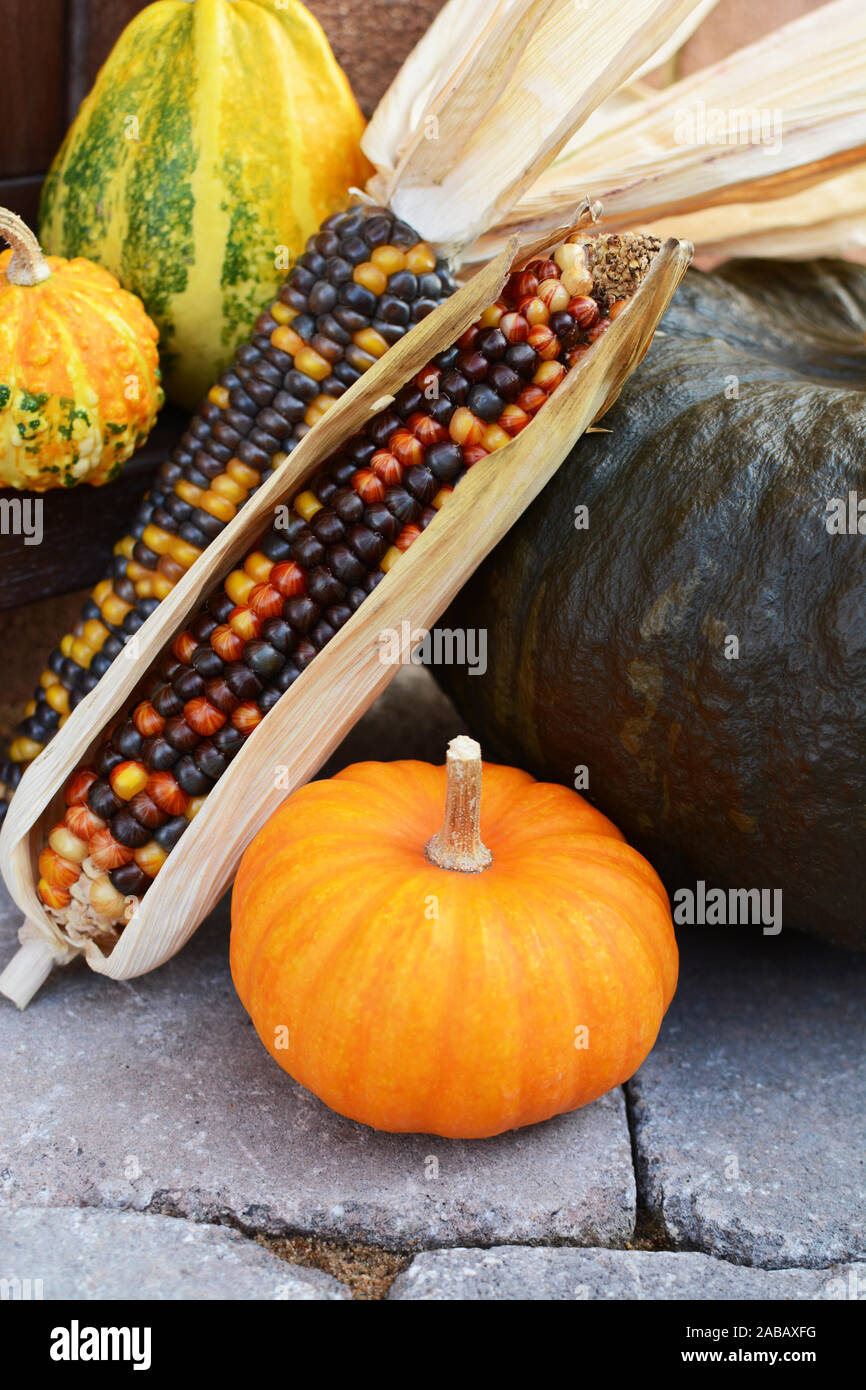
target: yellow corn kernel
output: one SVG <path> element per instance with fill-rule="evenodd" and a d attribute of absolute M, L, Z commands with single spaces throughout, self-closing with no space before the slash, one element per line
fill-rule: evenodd
<path fill-rule="evenodd" d="M 170 557 L 186 571 L 202 553 L 199 548 L 177 536 L 173 538 L 169 553 Z"/>
<path fill-rule="evenodd" d="M 295 358 L 306 345 L 303 339 L 289 326 L 281 324 L 270 334 L 270 340 L 273 346 Z"/>
<path fill-rule="evenodd" d="M 260 474 L 237 458 L 231 458 L 226 465 L 226 474 L 236 483 L 248 491 L 257 486 L 260 481 Z"/>
<path fill-rule="evenodd" d="M 507 444 L 511 442 L 511 438 L 499 425 L 494 423 L 489 425 L 485 431 L 481 442 L 483 447 L 490 452 L 494 451 L 503 447 Z"/>
<path fill-rule="evenodd" d="M 113 550 L 113 555 L 121 555 L 130 559 L 135 543 L 135 538 L 131 536 L 126 536 L 114 545 Z"/>
<path fill-rule="evenodd" d="M 369 261 L 380 269 L 388 276 L 397 273 L 406 269 L 406 254 L 395 246 L 383 245 L 373 249 Z"/>
<path fill-rule="evenodd" d="M 186 819 L 193 820 L 204 804 L 206 799 L 203 795 L 199 797 L 191 797 L 184 813 Z"/>
<path fill-rule="evenodd" d="M 66 722 L 70 716 L 71 711 L 67 713 L 62 715 L 61 715 L 58 721 L 58 730 L 63 728 Z"/>
<path fill-rule="evenodd" d="M 13 740 L 9 750 L 9 756 L 13 762 L 28 762 L 33 760 L 42 750 L 43 745 L 34 740 L 24 736 L 19 736 Z"/>
<path fill-rule="evenodd" d="M 253 551 L 246 559 L 243 567 L 246 574 L 255 584 L 268 582 L 274 562 L 260 551 Z"/>
<path fill-rule="evenodd" d="M 142 543 L 149 549 L 159 555 L 168 553 L 172 538 L 170 533 L 151 523 L 144 528 L 142 535 Z"/>
<path fill-rule="evenodd" d="M 360 330 L 353 335 L 353 341 L 357 347 L 377 359 L 384 355 L 388 348 L 388 344 L 378 331 L 371 327 Z"/>
<path fill-rule="evenodd" d="M 278 324 L 285 325 L 290 324 L 297 315 L 297 311 L 284 304 L 281 300 L 277 299 L 270 305 L 269 310 L 270 315 Z"/>
<path fill-rule="evenodd" d="M 164 600 L 171 592 L 174 586 L 175 581 L 171 580 L 162 574 L 156 572 L 151 579 L 151 596 L 156 598 L 160 601 Z"/>
<path fill-rule="evenodd" d="M 201 498 L 204 494 L 203 490 L 185 479 L 179 479 L 175 485 L 174 489 L 177 496 L 182 500 L 192 506 L 199 506 Z"/>
<path fill-rule="evenodd" d="M 85 622 L 82 635 L 85 640 L 95 653 L 99 651 L 109 634 L 108 629 L 98 619 L 90 619 Z"/>
<path fill-rule="evenodd" d="M 307 407 L 305 414 L 305 422 L 311 426 L 319 421 L 336 403 L 336 398 L 321 394 Z"/>
<path fill-rule="evenodd" d="M 89 846 L 87 842 L 72 833 L 66 826 L 61 823 L 54 828 L 49 837 L 49 846 L 60 856 L 74 863 L 81 863 L 87 856 L 89 852 Z"/>
<path fill-rule="evenodd" d="M 69 712 L 69 693 L 63 685 L 59 683 L 49 688 L 46 692 L 46 700 L 50 707 L 59 714 L 64 714 Z"/>
<path fill-rule="evenodd" d="M 77 637 L 73 643 L 71 653 L 72 659 L 79 665 L 88 669 L 94 654 L 94 650 L 88 642 L 82 637 Z"/>
<path fill-rule="evenodd" d="M 248 491 L 230 478 L 227 474 L 220 474 L 211 482 L 211 490 L 235 505 L 240 505 L 247 499 Z"/>
<path fill-rule="evenodd" d="M 283 464 L 289 456 L 288 454 L 282 451 L 279 451 L 273 455 L 271 461 L 272 470 L 275 470 Z"/>
<path fill-rule="evenodd" d="M 152 571 L 134 561 L 131 561 L 127 567 L 127 576 L 133 584 L 138 585 L 139 582 L 148 580 L 150 578 Z"/>
<path fill-rule="evenodd" d="M 125 904 L 125 898 L 113 885 L 107 875 L 101 875 L 91 882 L 89 897 L 90 905 L 97 914 L 116 920 L 121 920 L 124 914 Z"/>
<path fill-rule="evenodd" d="M 37 701 L 34 699 L 29 700 L 24 707 L 24 717 L 28 718 L 36 713 L 37 705 Z"/>
<path fill-rule="evenodd" d="M 94 602 L 100 607 L 107 595 L 112 592 L 113 587 L 111 579 L 104 579 L 97 584 L 94 588 L 91 596 Z M 68 656 L 68 651 L 63 653 Z"/>
<path fill-rule="evenodd" d="M 316 381 L 324 380 L 331 372 L 332 368 L 330 363 L 322 356 L 312 348 L 304 346 L 302 350 L 295 355 L 295 368 Z"/>
<path fill-rule="evenodd" d="M 155 840 L 151 840 L 141 847 L 135 850 L 134 859 L 138 866 L 151 877 L 155 877 L 167 858 L 167 853 Z"/>
<path fill-rule="evenodd" d="M 104 619 L 110 626 L 117 626 L 121 625 L 125 617 L 131 610 L 131 606 L 123 601 L 115 593 L 108 595 L 101 607 L 101 612 Z"/>
<path fill-rule="evenodd" d="M 59 683 L 59 677 L 52 671 L 45 669 L 40 676 L 40 684 L 43 690 L 47 690 L 53 685 Z"/>
<path fill-rule="evenodd" d="M 312 518 L 323 506 L 311 491 L 307 490 L 297 495 L 294 500 L 293 507 L 303 519 L 304 521 L 309 522 Z"/>
<path fill-rule="evenodd" d="M 380 568 L 387 573 L 390 569 L 401 557 L 403 552 L 395 546 L 391 545 L 385 553 L 380 562 Z"/>
<path fill-rule="evenodd" d="M 217 384 L 212 387 L 208 393 L 208 400 L 221 410 L 225 410 L 230 404 L 229 394 L 228 390 L 224 386 Z"/>
<path fill-rule="evenodd" d="M 354 267 L 353 274 L 353 279 L 356 283 L 369 290 L 377 296 L 384 294 L 387 288 L 387 275 L 380 267 L 371 261 L 366 261 Z"/>
<path fill-rule="evenodd" d="M 71 654 L 72 645 L 75 640 L 73 633 L 66 633 L 59 643 L 61 652 L 64 657 L 69 657 Z M 106 581 L 109 585 L 111 581 Z"/>
<path fill-rule="evenodd" d="M 153 596 L 152 575 L 149 573 L 133 582 L 137 598 L 148 598 Z"/>
<path fill-rule="evenodd" d="M 505 305 L 500 302 L 497 302 L 484 311 L 479 321 L 479 326 L 483 328 L 490 327 L 497 327 L 506 310 Z"/>
<path fill-rule="evenodd" d="M 110 785 L 115 794 L 123 800 L 130 800 L 147 786 L 149 775 L 148 770 L 143 764 L 128 760 L 112 769 L 109 778 Z"/>
<path fill-rule="evenodd" d="M 225 583 L 225 591 L 235 605 L 245 604 L 256 582 L 241 570 L 235 570 L 229 576 Z"/>
<path fill-rule="evenodd" d="M 421 274 L 433 271 L 436 267 L 436 257 L 428 244 L 420 242 L 406 253 L 406 268 L 414 274 Z"/>
<path fill-rule="evenodd" d="M 237 510 L 236 506 L 214 491 L 210 490 L 201 497 L 200 507 L 211 515 L 226 523 L 232 520 L 236 514 Z"/>

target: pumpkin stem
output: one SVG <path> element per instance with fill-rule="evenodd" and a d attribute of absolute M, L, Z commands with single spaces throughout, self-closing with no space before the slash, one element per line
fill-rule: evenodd
<path fill-rule="evenodd" d="M 462 735 L 450 741 L 447 752 L 447 786 L 444 825 L 425 847 L 428 859 L 439 867 L 459 872 L 479 872 L 492 864 L 492 854 L 480 839 L 480 823 L 482 772 L 481 749 L 477 741 Z"/>
<path fill-rule="evenodd" d="M 7 209 L 0 207 L 0 234 L 10 245 L 13 253 L 6 267 L 6 278 L 9 283 L 20 286 L 33 286 L 49 278 L 51 271 L 41 249 L 38 239 L 22 219 Z"/>

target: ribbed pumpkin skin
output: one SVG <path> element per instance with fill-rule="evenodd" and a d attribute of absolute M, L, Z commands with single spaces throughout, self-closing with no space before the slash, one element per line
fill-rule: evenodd
<path fill-rule="evenodd" d="M 234 982 L 266 1048 L 283 1068 L 337 1112 L 381 1130 L 478 1139 L 585 1105 L 632 1075 L 652 1046 L 676 984 L 677 952 L 666 895 L 650 865 L 624 842 L 617 829 L 576 794 L 506 767 L 484 764 L 481 832 L 494 863 L 478 875 L 441 870 L 425 858 L 424 847 L 443 822 L 446 769 L 415 762 L 359 764 L 293 794 L 262 830 L 243 857 L 232 897 L 231 965 Z M 589 1048 L 576 1047 L 576 1028 L 589 1029 Z M 278 1046 L 282 1026 L 288 1029 L 288 1048 Z"/>
<path fill-rule="evenodd" d="M 83 259 L 46 258 L 52 275 L 39 285 L 10 285 L 5 272 L 13 253 L 0 253 L 0 486 L 39 491 L 86 482 L 97 486 L 111 480 L 150 431 L 163 401 L 157 353 L 157 331 L 137 298 L 121 288 L 111 274 Z"/>
<path fill-rule="evenodd" d="M 85 255 L 114 272 L 125 286 L 139 294 L 158 326 L 168 398 L 192 409 L 222 369 L 321 220 L 344 205 L 349 185 L 363 184 L 369 171 L 358 146 L 364 120 L 318 24 L 296 0 L 281 9 L 274 0 L 158 0 L 133 19 L 118 40 L 69 131 L 44 187 L 40 227 L 43 248 L 64 255 Z"/>

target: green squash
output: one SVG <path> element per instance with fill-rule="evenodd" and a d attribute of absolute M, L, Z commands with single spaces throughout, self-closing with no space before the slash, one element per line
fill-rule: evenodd
<path fill-rule="evenodd" d="M 589 796 L 663 873 L 669 891 L 722 889 L 730 912 L 730 889 L 782 889 L 782 922 L 846 945 L 866 947 L 866 274 L 846 263 L 776 264 L 752 260 L 713 274 L 688 273 L 643 363 L 598 432 L 584 437 L 540 497 L 457 598 L 443 625 L 488 630 L 487 674 L 451 667 L 438 672 L 490 758 L 519 763 L 538 777 L 581 786 L 586 766 Z M 674 896 L 675 920 L 688 920 L 688 898 Z"/>

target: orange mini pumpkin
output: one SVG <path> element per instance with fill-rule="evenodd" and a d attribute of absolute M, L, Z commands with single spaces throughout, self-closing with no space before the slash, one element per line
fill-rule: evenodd
<path fill-rule="evenodd" d="M 471 1138 L 489 1136 L 583 1106 L 630 1077 L 650 1051 L 677 981 L 677 951 L 667 896 L 654 871 L 607 819 L 567 787 L 539 783 L 520 770 L 485 763 L 482 808 L 480 748 L 471 739 L 457 738 L 449 745 L 447 769 L 416 762 L 361 763 L 295 792 L 265 825 L 242 858 L 232 902 L 231 968 L 236 988 L 267 1049 L 283 1068 L 337 1112 L 381 1130 Z"/>

